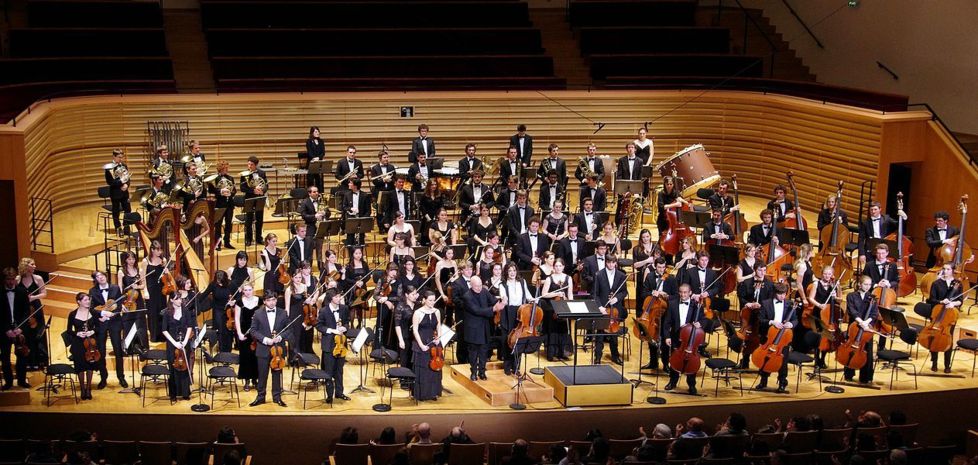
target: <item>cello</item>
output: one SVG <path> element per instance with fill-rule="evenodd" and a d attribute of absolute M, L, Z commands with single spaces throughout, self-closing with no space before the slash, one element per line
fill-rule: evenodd
<path fill-rule="evenodd" d="M 952 347 L 953 339 L 952 328 L 955 326 L 959 316 L 959 311 L 957 307 L 948 307 L 943 303 L 937 303 L 932 309 L 930 320 L 920 332 L 918 338 L 919 344 L 932 352 L 945 352 Z M 960 281 L 953 280 L 949 292 L 954 296 L 947 299 L 950 301 L 956 301 L 973 290 L 973 288 L 966 291 L 955 294 L 954 291 L 960 289 Z"/>
<path fill-rule="evenodd" d="M 507 343 L 510 348 L 515 348 L 519 339 L 526 337 L 540 336 L 540 325 L 543 319 L 543 309 L 539 305 L 539 301 L 535 299 L 531 302 L 524 303 L 517 308 L 517 317 L 518 325 L 511 330 L 507 338 Z M 539 292 L 539 285 L 536 290 Z"/>
<path fill-rule="evenodd" d="M 766 276 L 774 282 L 784 282 L 785 280 L 781 273 L 781 268 L 785 265 L 790 263 L 791 257 L 786 250 L 774 242 L 777 238 L 777 221 L 771 221 L 771 241 L 760 248 L 759 252 L 767 267 L 766 272 Z"/>
<path fill-rule="evenodd" d="M 861 369 L 868 361 L 867 353 L 864 346 L 871 340 L 874 332 L 855 322 L 849 324 L 848 333 L 845 343 L 839 346 L 836 351 L 836 361 L 845 367 L 855 370 Z M 878 304 L 877 296 L 872 295 L 865 314 L 863 315 L 864 319 L 867 318 Z"/>
<path fill-rule="evenodd" d="M 641 315 L 635 319 L 635 323 L 633 326 L 633 334 L 642 342 L 654 343 L 658 341 L 660 337 L 659 333 L 661 317 L 666 311 L 668 304 L 664 293 L 657 296 L 650 295 L 645 298 L 643 302 Z M 664 276 L 660 279 L 664 280 L 668 276 Z"/>
<path fill-rule="evenodd" d="M 959 234 L 940 247 L 935 253 L 938 258 L 937 264 L 926 273 L 920 282 L 920 289 L 924 296 L 928 295 L 931 286 L 939 277 L 940 270 L 944 263 L 950 262 L 955 272 L 955 279 L 959 280 L 963 288 L 970 287 L 970 280 L 963 270 L 963 264 L 970 263 L 974 258 L 972 250 L 964 241 L 968 195 L 962 195 L 959 205 L 959 210 L 962 216 Z"/>
<path fill-rule="evenodd" d="M 822 304 L 827 306 L 821 309 L 816 317 L 812 309 L 812 318 L 821 322 L 822 325 L 814 325 L 815 328 L 824 327 L 824 330 L 820 332 L 819 350 L 826 352 L 833 352 L 845 341 L 839 328 L 844 318 L 845 314 L 839 305 L 836 296 L 837 289 L 843 278 L 846 271 L 836 280 L 826 300 Z M 818 283 L 812 283 L 813 287 Z"/>
<path fill-rule="evenodd" d="M 816 261 L 819 270 L 829 265 L 833 268 L 835 276 L 841 276 L 847 271 L 852 271 L 852 264 L 845 256 L 844 245 L 840 244 L 839 237 L 839 233 L 841 228 L 840 219 L 841 200 L 844 181 L 840 180 L 838 183 L 838 188 L 835 199 L 835 205 L 832 215 L 832 222 L 830 226 L 825 227 L 819 232 L 821 245 Z"/>
<path fill-rule="evenodd" d="M 669 362 L 672 369 L 681 374 L 694 374 L 698 372 L 701 365 L 700 355 L 698 350 L 705 340 L 705 330 L 696 327 L 695 322 L 699 321 L 700 309 L 700 305 L 696 305 L 696 310 L 694 314 L 693 323 L 688 323 L 682 326 L 680 330 L 680 346 L 672 351 Z"/>
<path fill-rule="evenodd" d="M 791 343 L 793 336 L 793 329 L 783 327 L 779 328 L 772 325 L 768 330 L 766 342 L 752 352 L 751 360 L 759 371 L 767 373 L 774 373 L 780 370 L 784 362 L 784 355 L 783 350 Z M 790 321 L 798 306 L 796 301 L 781 322 Z"/>
<path fill-rule="evenodd" d="M 664 252 L 669 255 L 677 255 L 680 251 L 683 240 L 689 237 L 695 247 L 696 235 L 690 227 L 684 223 L 682 216 L 682 211 L 693 211 L 692 206 L 685 202 L 681 202 L 681 206 L 665 209 L 666 216 L 668 221 L 668 229 L 664 232 L 660 232 L 659 242 Z M 675 184 L 675 180 L 678 176 L 673 176 L 673 193 L 679 188 Z"/>
<path fill-rule="evenodd" d="M 792 211 L 786 213 L 786 216 L 791 213 L 792 217 L 787 217 L 784 223 L 784 228 L 794 229 L 800 231 L 807 230 L 807 223 L 803 215 L 798 194 L 798 190 L 793 179 L 793 173 L 790 169 L 786 175 L 793 195 L 794 207 Z"/>
<path fill-rule="evenodd" d="M 896 233 L 892 233 L 884 239 L 896 241 L 897 247 L 897 256 L 890 259 L 896 262 L 899 279 L 899 283 L 896 291 L 897 297 L 903 297 L 907 295 L 912 294 L 917 286 L 916 274 L 910 264 L 910 256 L 912 253 L 906 251 L 913 251 L 913 243 L 904 234 L 904 226 L 903 215 L 898 215 L 898 228 Z M 903 214 L 903 192 L 897 192 L 897 207 L 899 212 Z"/>
<path fill-rule="evenodd" d="M 753 353 L 760 345 L 758 310 L 755 308 L 748 307 L 746 303 L 740 310 L 740 326 L 736 333 L 737 338 L 744 342 L 743 346 L 742 353 Z M 755 297 L 755 301 L 760 298 L 760 291 L 766 282 L 764 281 L 754 283 Z"/>

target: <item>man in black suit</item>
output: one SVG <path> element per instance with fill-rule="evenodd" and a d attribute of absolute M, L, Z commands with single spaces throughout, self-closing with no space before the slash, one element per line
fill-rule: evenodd
<path fill-rule="evenodd" d="M 331 376 L 331 380 L 327 382 L 327 402 L 332 402 L 334 397 L 344 400 L 351 400 L 343 391 L 343 371 L 346 361 L 345 357 L 338 357 L 333 354 L 336 344 L 335 335 L 346 335 L 350 315 L 348 307 L 341 304 L 342 296 L 334 289 L 326 291 L 324 301 L 326 305 L 319 313 L 316 328 L 321 333 L 322 365 L 324 370 Z"/>
<path fill-rule="evenodd" d="M 100 381 L 97 388 L 101 390 L 105 388 L 107 383 L 107 370 L 108 356 L 106 340 L 110 338 L 115 356 L 116 373 L 120 384 L 123 388 L 127 388 L 128 384 L 125 378 L 123 365 L 125 354 L 122 341 L 122 319 L 119 304 L 111 312 L 109 308 L 98 313 L 98 323 L 95 329 L 98 347 L 105 361 L 100 366 Z M 96 307 L 105 305 L 108 300 L 118 301 L 123 296 L 119 286 L 109 283 L 106 274 L 100 271 L 94 271 L 92 275 L 94 286 L 90 289 L 91 307 L 93 314 L 97 312 Z"/>
<path fill-rule="evenodd" d="M 711 213 L 711 220 L 707 222 L 702 232 L 702 243 L 705 244 L 711 240 L 715 240 L 719 241 L 724 240 L 730 240 L 733 235 L 732 227 L 723 221 L 723 216 L 720 210 L 714 209 Z"/>
<path fill-rule="evenodd" d="M 588 183 L 579 190 L 579 204 L 583 210 L 584 200 L 591 200 L 594 210 L 599 211 L 605 211 L 607 206 L 607 194 L 605 189 L 598 184 L 599 180 L 598 175 L 595 175 L 585 181 Z"/>
<path fill-rule="evenodd" d="M 766 245 L 772 242 L 772 238 L 777 239 L 777 242 L 780 243 L 780 228 L 777 228 L 773 221 L 773 212 L 769 209 L 765 209 L 761 211 L 760 216 L 762 222 L 751 227 L 748 236 L 748 243 L 752 244 L 758 247 Z"/>
<path fill-rule="evenodd" d="M 127 216 L 131 211 L 129 188 L 130 174 L 127 166 L 124 162 L 124 152 L 120 149 L 114 149 L 112 153 L 112 162 L 106 165 L 104 170 L 105 180 L 108 186 L 112 205 L 112 216 L 117 235 L 122 236 L 129 234 L 129 227 L 127 224 L 123 230 L 120 220 L 120 214 L 124 212 Z"/>
<path fill-rule="evenodd" d="M 540 185 L 539 202 L 539 206 L 542 215 L 550 212 L 553 208 L 553 202 L 564 197 L 564 189 L 557 181 L 557 174 L 555 171 L 551 171 L 548 175 L 546 180 Z"/>
<path fill-rule="evenodd" d="M 164 145 L 157 146 L 157 155 L 152 161 L 151 173 L 158 173 L 163 181 L 162 190 L 168 194 L 173 188 L 175 184 L 175 178 L 176 174 L 174 171 L 172 162 L 169 158 L 168 146 Z M 163 177 L 164 171 L 168 168 L 162 168 L 163 165 L 168 165 L 169 173 L 167 177 Z"/>
<path fill-rule="evenodd" d="M 601 227 L 602 216 L 595 212 L 593 206 L 593 201 L 586 197 L 582 202 L 582 211 L 576 215 L 576 222 L 579 226 L 581 235 L 588 241 L 594 240 L 599 236 Z"/>
<path fill-rule="evenodd" d="M 725 215 L 730 212 L 739 210 L 739 205 L 735 205 L 735 200 L 729 191 L 730 183 L 727 179 L 720 179 L 714 192 L 708 199 L 708 203 L 711 209 L 718 209 Z"/>
<path fill-rule="evenodd" d="M 605 339 L 609 341 L 612 362 L 618 365 L 623 364 L 618 351 L 618 336 L 625 328 L 623 323 L 628 315 L 624 303 L 628 296 L 626 285 L 627 277 L 622 271 L 617 269 L 618 259 L 614 254 L 608 254 L 605 259 L 605 269 L 596 274 L 593 281 L 592 298 L 600 305 L 599 310 L 605 315 L 611 315 L 611 309 L 616 309 L 617 313 L 613 318 L 618 320 L 621 324 L 619 332 L 610 336 L 596 336 L 594 350 L 594 364 L 599 364 L 602 358 Z"/>
<path fill-rule="evenodd" d="M 370 195 L 361 191 L 361 187 L 362 181 L 358 178 L 353 178 L 347 181 L 347 191 L 342 193 L 341 206 L 344 221 L 349 218 L 365 218 L 370 216 L 370 208 L 371 202 Z M 355 231 L 347 231 L 346 245 L 364 244 L 365 231 L 361 231 L 358 235 Z"/>
<path fill-rule="evenodd" d="M 459 173 L 463 182 L 470 178 L 470 172 L 479 171 L 483 170 L 482 160 L 476 157 L 476 144 L 470 143 L 465 145 L 465 155 L 458 163 Z"/>
<path fill-rule="evenodd" d="M 215 218 L 215 225 L 216 230 L 215 237 L 221 238 L 221 242 L 217 246 L 218 251 L 222 248 L 235 249 L 231 242 L 230 238 L 233 224 L 234 210 L 234 194 L 236 190 L 234 180 L 228 173 L 229 167 L 229 163 L 224 160 L 219 160 L 216 165 L 218 174 L 218 178 L 210 185 L 211 191 L 215 198 L 215 209 L 224 209 L 223 216 Z M 225 186 L 220 188 L 217 186 Z"/>
<path fill-rule="evenodd" d="M 794 209 L 794 205 L 792 201 L 786 198 L 786 186 L 779 184 L 774 187 L 773 191 L 775 198 L 768 202 L 767 209 L 772 210 L 775 215 L 775 219 L 777 223 L 783 223 L 788 218 L 793 217 L 793 213 L 789 215 Z"/>
<path fill-rule="evenodd" d="M 606 263 L 606 255 L 608 250 L 608 246 L 604 241 L 599 239 L 595 244 L 594 254 L 585 258 L 581 270 L 579 289 L 592 290 L 594 287 L 594 281 L 597 275 L 605 269 Z"/>
<path fill-rule="evenodd" d="M 641 158 L 635 155 L 635 143 L 626 144 L 627 155 L 622 157 L 617 161 L 616 170 L 616 179 L 621 180 L 642 180 L 642 169 L 643 163 Z"/>
<path fill-rule="evenodd" d="M 307 188 L 308 197 L 300 201 L 298 208 L 299 213 L 305 223 L 307 236 L 311 242 L 311 246 L 320 269 L 323 269 L 322 252 L 322 241 L 316 238 L 319 222 L 325 220 L 325 211 L 320 211 L 321 204 L 323 200 L 319 189 L 316 185 L 312 185 Z M 306 260 L 311 263 L 311 259 L 308 255 L 313 255 L 313 253 L 308 253 Z"/>
<path fill-rule="evenodd" d="M 668 360 L 670 351 L 679 349 L 681 345 L 680 332 L 684 325 L 690 324 L 700 332 L 707 321 L 697 302 L 691 299 L 692 292 L 688 284 L 680 284 L 678 291 L 678 298 L 670 299 L 663 323 L 663 333 L 666 337 L 665 342 L 666 344 L 664 358 Z M 663 389 L 669 391 L 675 389 L 679 379 L 680 373 L 669 366 L 670 381 Z M 686 379 L 689 393 L 694 396 L 697 392 L 696 385 L 696 372 L 686 375 Z"/>
<path fill-rule="evenodd" d="M 491 337 L 492 320 L 496 312 L 501 311 L 505 306 L 505 301 L 495 298 L 483 285 L 481 278 L 474 276 L 470 280 L 470 288 L 463 298 L 465 303 L 464 330 L 464 342 L 466 343 L 470 367 L 470 378 L 473 382 L 477 379 L 487 380 L 486 371 L 486 364 L 488 353 L 488 347 Z"/>
<path fill-rule="evenodd" d="M 786 301 L 788 286 L 783 283 L 775 283 L 774 288 L 774 298 L 762 301 L 759 316 L 759 329 L 762 344 L 766 343 L 769 329 L 772 326 L 780 330 L 785 329 L 792 329 L 798 322 L 798 313 L 801 309 L 797 303 Z M 783 360 L 778 372 L 778 385 L 776 393 L 787 393 L 787 358 L 791 345 L 786 343 L 782 353 Z M 755 389 L 760 390 L 766 388 L 770 373 L 760 370 L 760 379 Z"/>
<path fill-rule="evenodd" d="M 311 263 L 313 252 L 313 240 L 307 236 L 307 225 L 299 223 L 294 226 L 295 234 L 286 245 L 289 257 L 289 271 L 294 275 L 299 270 L 302 263 Z"/>
<path fill-rule="evenodd" d="M 517 157 L 521 161 L 523 169 L 529 167 L 531 163 L 533 147 L 533 139 L 531 135 L 526 134 L 526 126 L 522 124 L 517 126 L 517 133 L 510 137 L 510 147 L 515 147 L 517 150 Z"/>
<path fill-rule="evenodd" d="M 409 162 L 414 163 L 418 162 L 418 154 L 425 154 L 427 158 L 432 158 L 436 156 L 435 141 L 431 139 L 428 136 L 429 127 L 425 124 L 420 124 L 418 128 L 419 137 L 412 140 L 412 147 L 409 153 Z"/>
<path fill-rule="evenodd" d="M 749 323 L 752 331 L 757 332 L 760 327 L 758 320 L 761 306 L 761 302 L 774 298 L 774 284 L 766 277 L 767 265 L 762 261 L 756 261 L 754 267 L 752 276 L 738 284 L 737 292 L 739 303 L 742 309 L 750 309 Z M 750 361 L 751 352 L 743 351 L 739 367 L 742 369 L 747 369 Z M 766 327 L 759 330 L 766 330 Z"/>
<path fill-rule="evenodd" d="M 408 172 L 408 181 L 412 182 L 411 192 L 423 192 L 422 184 L 427 180 L 430 182 L 432 175 L 432 170 L 428 161 L 427 157 L 424 153 L 420 153 L 417 157 L 417 161 L 412 164 Z"/>
<path fill-rule="evenodd" d="M 25 287 L 16 285 L 19 279 L 16 270 L 7 267 L 3 272 L 4 282 L 3 296 L 0 301 L 0 326 L 4 329 L 6 337 L 0 347 L 0 358 L 2 358 L 2 368 L 4 383 L 2 387 L 3 391 L 9 390 L 13 384 L 15 367 L 18 386 L 28 389 L 31 387 L 26 378 L 28 357 L 15 354 L 16 359 L 15 366 L 12 366 L 11 360 L 15 339 L 25 331 L 23 327 L 18 328 L 30 315 L 29 297 Z"/>
<path fill-rule="evenodd" d="M 558 182 L 566 188 L 568 178 L 566 164 L 563 160 L 559 158 L 559 148 L 557 144 L 550 144 L 548 148 L 549 155 L 541 161 L 537 174 L 540 179 L 545 179 L 547 175 L 551 171 L 556 171 L 558 176 Z"/>
<path fill-rule="evenodd" d="M 568 224 L 567 232 L 567 236 L 559 240 L 557 246 L 557 255 L 564 260 L 566 267 L 566 273 L 572 274 L 583 269 L 583 261 L 585 250 L 584 241 L 579 235 L 579 226 L 575 221 Z"/>
<path fill-rule="evenodd" d="M 667 263 L 664 258 L 660 257 L 654 261 L 653 270 L 644 278 L 643 285 L 646 292 L 646 297 L 652 297 L 654 301 L 660 299 L 667 304 L 669 300 L 678 296 L 678 282 L 675 276 L 666 273 Z M 655 343 L 650 340 L 648 344 L 650 357 L 648 363 L 640 368 L 658 370 L 660 355 L 665 355 L 665 350 L 659 352 L 659 343 L 667 337 L 662 331 L 663 327 L 660 319 L 659 334 L 648 336 L 652 338 L 657 338 Z M 637 302 L 637 318 L 652 308 L 643 308 L 644 302 Z M 668 367 L 669 362 L 668 358 L 662 357 L 663 367 Z M 659 318 L 665 318 L 664 314 Z"/>
<path fill-rule="evenodd" d="M 466 318 L 465 314 L 466 302 L 464 297 L 468 292 L 470 288 L 470 282 L 474 275 L 474 267 L 472 262 L 466 260 L 461 265 L 458 278 L 449 284 L 452 289 L 452 297 L 451 315 L 446 309 L 446 324 L 457 324 L 459 325 L 455 326 L 457 333 L 455 340 L 465 342 L 465 325 L 458 324 Z M 456 350 L 455 354 L 458 363 L 468 363 L 469 357 L 467 350 Z"/>
<path fill-rule="evenodd" d="M 869 212 L 869 217 L 859 225 L 859 262 L 860 266 L 864 265 L 869 251 L 867 249 L 868 239 L 872 238 L 881 239 L 898 229 L 898 225 L 897 220 L 882 214 L 881 205 L 877 200 L 870 203 Z M 899 215 L 904 221 L 908 220 L 904 212 L 900 211 Z"/>
<path fill-rule="evenodd" d="M 479 215 L 480 204 L 485 204 L 491 208 L 494 203 L 492 193 L 488 185 L 482 183 L 483 175 L 482 171 L 471 172 L 471 184 L 463 185 L 459 194 L 460 220 L 461 224 L 465 225 L 469 216 L 473 214 Z"/>
<path fill-rule="evenodd" d="M 371 167 L 369 175 L 372 181 L 373 185 L 372 193 L 378 202 L 376 219 L 378 227 L 382 229 L 384 222 L 384 217 L 383 213 L 387 208 L 387 203 L 390 198 L 387 192 L 392 192 L 395 188 L 395 166 L 389 163 L 389 154 L 385 151 L 378 152 L 378 163 Z"/>
<path fill-rule="evenodd" d="M 587 147 L 587 155 L 584 161 L 586 162 L 592 173 L 599 175 L 599 179 L 603 179 L 605 172 L 603 163 L 597 156 L 597 151 L 595 143 L 589 143 Z M 579 180 L 582 188 L 587 182 L 584 169 L 583 171 L 579 162 L 575 170 L 575 178 Z"/>
<path fill-rule="evenodd" d="M 267 176 L 265 172 L 258 168 L 259 160 L 256 156 L 249 156 L 247 164 L 248 170 L 251 174 L 246 176 L 242 175 L 240 178 L 240 189 L 244 194 L 246 200 L 254 198 L 266 196 L 266 191 L 268 184 Z M 262 234 L 264 211 L 264 207 L 260 209 L 256 209 L 254 213 L 247 213 L 245 221 L 245 236 L 246 246 L 250 246 L 255 242 L 262 242 L 263 238 Z M 252 225 L 254 225 L 254 233 L 252 233 Z M 263 184 L 266 188 L 261 188 Z"/>
<path fill-rule="evenodd" d="M 925 239 L 929 249 L 926 265 L 929 269 L 936 264 L 937 258 L 936 251 L 944 245 L 952 242 L 960 233 L 959 229 L 948 224 L 949 220 L 949 214 L 945 211 L 938 211 L 934 213 L 935 226 L 925 230 Z"/>
<path fill-rule="evenodd" d="M 282 390 L 282 370 L 271 370 L 270 365 L 271 358 L 270 347 L 282 344 L 285 336 L 283 332 L 290 323 L 289 317 L 283 309 L 276 307 L 277 295 L 272 291 L 267 291 L 263 298 L 264 305 L 254 313 L 252 324 L 248 332 L 251 337 L 258 342 L 256 350 L 256 355 L 258 362 L 259 379 L 256 387 L 257 395 L 254 401 L 249 404 L 253 407 L 265 403 L 269 373 L 271 371 L 272 377 L 272 391 L 273 402 L 285 408 L 286 405 L 281 398 Z M 319 312 L 321 317 L 324 312 Z"/>
<path fill-rule="evenodd" d="M 857 290 L 849 294 L 846 298 L 847 313 L 850 321 L 850 325 L 855 324 L 861 326 L 868 332 L 880 318 L 877 306 L 870 306 L 871 292 L 873 285 L 872 278 L 864 275 L 860 278 Z M 869 340 L 863 347 L 866 352 L 867 362 L 859 371 L 859 382 L 863 384 L 869 384 L 873 382 L 874 362 L 872 333 Z M 851 383 L 855 375 L 855 370 L 848 368 L 844 368 L 844 379 Z"/>
<path fill-rule="evenodd" d="M 892 263 L 888 261 L 889 247 L 884 243 L 878 243 L 874 251 L 874 260 L 867 260 L 861 274 L 869 277 L 874 287 L 879 287 L 894 290 L 899 287 L 899 272 L 896 263 Z M 880 338 L 879 343 L 879 351 L 885 348 L 886 338 Z"/>
<path fill-rule="evenodd" d="M 506 186 L 501 189 L 495 197 L 495 205 L 498 211 L 497 218 L 498 225 L 500 226 L 503 238 L 507 235 L 507 230 L 508 226 L 505 222 L 506 216 L 510 207 L 517 204 L 517 196 L 519 192 L 519 177 L 515 175 L 505 177 Z"/>
<path fill-rule="evenodd" d="M 364 177 L 363 163 L 356 158 L 357 148 L 350 144 L 347 148 L 347 155 L 336 163 L 335 174 L 335 178 L 340 181 L 340 188 L 345 187 L 346 180 L 354 176 L 361 179 Z"/>
<path fill-rule="evenodd" d="M 408 191 L 404 189 L 404 181 L 403 177 L 397 177 L 395 181 L 395 189 L 386 195 L 388 196 L 387 205 L 387 214 L 384 221 L 385 228 L 389 228 L 393 224 L 396 213 L 402 213 L 406 221 L 413 218 L 413 214 L 411 209 L 412 205 L 412 194 Z"/>
<path fill-rule="evenodd" d="M 503 180 L 507 180 L 511 177 L 515 176 L 518 180 L 516 185 L 519 186 L 521 181 L 520 178 L 523 171 L 526 168 L 517 156 L 517 147 L 509 146 L 506 157 L 501 163 L 499 167 L 499 177 Z"/>
<path fill-rule="evenodd" d="M 686 278 L 684 282 L 689 283 L 694 293 L 692 297 L 698 304 L 702 304 L 703 300 L 708 297 L 716 301 L 722 291 L 722 283 L 717 278 L 718 272 L 708 266 L 710 260 L 709 253 L 703 250 L 696 253 L 697 261 L 697 266 L 686 270 Z M 715 328 L 715 321 L 709 320 L 705 327 L 708 332 L 713 332 Z M 703 356 L 710 356 L 705 351 L 705 345 L 700 348 Z"/>
<path fill-rule="evenodd" d="M 529 220 L 529 224 L 527 232 L 519 236 L 514 252 L 516 258 L 515 261 L 519 269 L 523 271 L 531 269 L 532 265 L 539 265 L 542 261 L 543 253 L 547 251 L 549 246 L 549 239 L 546 235 L 539 231 L 540 222 L 538 218 L 534 217 Z"/>
<path fill-rule="evenodd" d="M 507 243 L 511 245 L 515 244 L 520 236 L 528 230 L 530 219 L 534 214 L 534 210 L 527 202 L 527 193 L 523 190 L 518 190 L 516 197 L 516 204 L 509 207 L 505 220 L 508 232 L 507 239 Z"/>

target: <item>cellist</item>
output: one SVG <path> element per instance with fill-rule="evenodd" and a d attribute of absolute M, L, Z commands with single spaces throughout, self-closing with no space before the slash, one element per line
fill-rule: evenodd
<path fill-rule="evenodd" d="M 769 209 L 763 209 L 759 215 L 762 222 L 751 227 L 748 236 L 748 243 L 752 244 L 758 247 L 764 246 L 771 242 L 773 237 L 777 237 L 775 234 L 775 228 L 773 222 L 773 211 Z"/>
<path fill-rule="evenodd" d="M 899 274 L 896 263 L 892 263 L 888 262 L 888 257 L 889 247 L 884 243 L 880 243 L 875 247 L 874 254 L 874 260 L 867 261 L 863 270 L 863 274 L 869 277 L 874 287 L 888 288 L 895 291 L 899 286 Z M 886 338 L 880 338 L 878 346 L 879 351 L 885 348 Z"/>
<path fill-rule="evenodd" d="M 680 207 L 685 204 L 690 204 L 687 200 L 683 199 L 676 187 L 674 179 L 670 176 L 663 176 L 663 187 L 659 192 L 657 196 L 657 212 L 656 223 L 660 236 L 664 234 L 669 228 L 669 223 L 667 214 L 667 210 Z M 665 255 L 668 264 L 673 264 L 673 257 L 670 255 Z"/>
<path fill-rule="evenodd" d="M 642 286 L 647 292 L 646 296 L 650 296 L 655 299 L 662 298 L 668 301 L 678 295 L 678 282 L 674 276 L 666 274 L 666 262 L 665 258 L 660 257 L 655 259 L 653 272 L 649 273 L 646 277 Z M 649 344 L 649 352 L 650 356 L 648 364 L 640 368 L 658 370 L 658 355 L 662 355 L 663 367 L 668 367 L 669 361 L 666 349 L 659 354 L 658 345 L 651 342 Z M 662 330 L 663 325 L 660 320 L 660 341 L 664 339 Z M 640 307 L 637 311 L 637 316 L 640 316 L 646 309 Z M 643 302 L 638 302 L 639 306 L 643 305 Z M 663 314 L 663 319 L 667 316 Z"/>
<path fill-rule="evenodd" d="M 798 321 L 797 313 L 791 311 L 791 303 L 786 301 L 788 286 L 783 283 L 775 283 L 774 288 L 774 298 L 762 301 L 759 319 L 760 335 L 762 339 L 762 344 L 766 342 L 768 328 L 772 326 L 779 329 L 791 329 L 797 325 Z M 778 385 L 776 393 L 787 393 L 787 359 L 789 348 L 787 344 L 783 350 L 783 362 L 778 372 Z M 765 389 L 770 373 L 760 371 L 760 380 L 756 389 Z"/>
<path fill-rule="evenodd" d="M 943 304 L 946 309 L 957 309 L 962 305 L 964 289 L 961 289 L 961 283 L 955 279 L 953 266 L 949 263 L 945 263 L 942 267 L 940 278 L 931 285 L 929 296 L 925 302 L 932 307 L 939 304 Z M 944 373 L 951 373 L 951 359 L 953 348 L 944 352 Z M 930 351 L 931 365 L 931 371 L 937 371 L 938 356 L 938 352 Z M 950 333 L 954 335 L 954 326 L 951 326 Z"/>
<path fill-rule="evenodd" d="M 877 306 L 870 307 L 870 292 L 873 286 L 873 279 L 867 275 L 863 275 L 860 279 L 857 291 L 849 294 L 846 299 L 847 312 L 850 320 L 850 325 L 855 324 L 862 326 L 865 331 L 870 332 L 872 323 L 880 317 Z M 859 383 L 864 384 L 872 383 L 874 370 L 873 355 L 873 341 L 871 336 L 863 348 L 866 352 L 867 362 L 859 371 Z M 853 381 L 855 370 L 848 368 L 844 368 L 844 379 L 849 382 Z M 868 315 L 867 310 L 871 310 Z"/>
<path fill-rule="evenodd" d="M 515 263 L 508 263 L 504 270 L 505 279 L 502 284 L 502 288 L 505 295 L 507 304 L 500 313 L 499 327 L 505 341 L 510 333 L 517 325 L 519 307 L 533 298 L 525 280 L 520 276 Z M 519 358 L 515 357 L 510 347 L 509 349 L 504 341 L 500 346 L 499 357 L 503 361 L 504 373 L 508 376 L 519 371 Z M 539 325 L 543 322 L 535 322 Z"/>
<path fill-rule="evenodd" d="M 663 334 L 667 336 L 665 340 L 664 358 L 668 360 L 671 349 L 677 349 L 681 346 L 680 337 L 680 329 L 687 324 L 691 324 L 696 328 L 702 328 L 708 321 L 698 303 L 692 299 L 692 291 L 689 284 L 680 284 L 678 291 L 678 297 L 670 299 L 663 326 Z M 669 367 L 670 379 L 664 390 L 669 391 L 675 389 L 679 379 L 679 372 Z M 686 379 L 689 393 L 694 396 L 697 392 L 696 385 L 696 373 L 686 375 Z"/>
<path fill-rule="evenodd" d="M 808 301 L 814 306 L 813 313 L 820 314 L 825 309 L 832 305 L 831 299 L 837 298 L 837 293 L 835 283 L 836 279 L 833 266 L 829 265 L 822 267 L 821 278 L 807 288 Z M 826 352 L 820 351 L 816 346 L 815 351 L 815 364 L 817 368 L 824 369 L 828 367 L 825 362 Z M 841 326 L 837 326 L 837 331 L 841 331 Z M 825 320 L 824 324 L 831 324 Z"/>
<path fill-rule="evenodd" d="M 774 295 L 774 284 L 766 275 L 767 265 L 759 261 L 753 265 L 753 274 L 739 284 L 737 291 L 738 298 L 741 309 L 749 309 L 750 313 L 747 323 L 755 333 L 759 330 L 758 317 L 762 302 L 771 299 Z M 747 369 L 749 364 L 752 350 L 743 350 L 739 365 L 740 369 Z M 741 325 L 745 323 L 742 314 Z"/>

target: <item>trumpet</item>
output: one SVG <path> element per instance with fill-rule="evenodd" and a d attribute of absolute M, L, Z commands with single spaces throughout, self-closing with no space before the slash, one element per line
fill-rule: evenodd
<path fill-rule="evenodd" d="M 389 172 L 381 174 L 377 176 L 369 178 L 370 181 L 373 181 L 377 179 L 383 179 L 385 183 L 389 183 L 392 179 L 395 174 L 394 170 Z"/>

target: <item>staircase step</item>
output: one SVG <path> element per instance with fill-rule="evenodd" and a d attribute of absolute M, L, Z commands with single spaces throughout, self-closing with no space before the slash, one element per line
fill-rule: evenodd
<path fill-rule="evenodd" d="M 47 299 L 44 304 L 44 312 L 46 317 L 54 316 L 60 318 L 67 318 L 68 314 L 76 308 L 74 300 L 70 303 Z"/>
<path fill-rule="evenodd" d="M 47 285 L 47 298 L 43 300 L 46 303 L 50 301 L 55 301 L 74 305 L 76 302 L 75 297 L 78 292 L 87 292 L 87 288 L 85 289 L 70 287 L 64 287 L 53 285 Z"/>
<path fill-rule="evenodd" d="M 51 282 L 48 284 L 58 286 L 65 288 L 76 288 L 80 290 L 84 290 L 90 288 L 92 285 L 92 280 L 90 275 L 75 272 L 63 271 L 61 267 L 58 271 L 51 273 Z"/>

